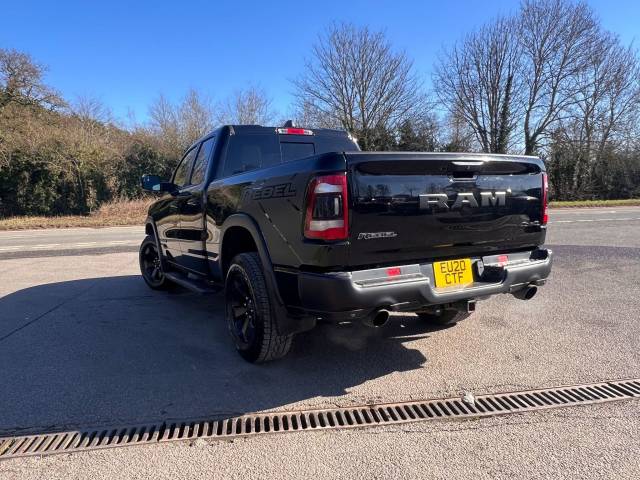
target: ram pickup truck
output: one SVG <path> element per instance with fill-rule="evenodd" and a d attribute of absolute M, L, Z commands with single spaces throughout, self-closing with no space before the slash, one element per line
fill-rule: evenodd
<path fill-rule="evenodd" d="M 313 328 L 318 321 L 361 322 L 376 328 L 388 322 L 390 312 L 414 312 L 425 321 L 447 326 L 471 315 L 477 301 L 503 292 L 528 301 L 551 273 L 552 252 L 544 247 L 547 219 L 547 178 L 543 161 L 533 157 L 462 153 L 362 152 L 346 131 L 294 128 L 289 121 L 284 127 L 237 125 L 221 127 L 199 140 L 188 150 L 167 182 L 155 175 L 143 175 L 143 187 L 160 195 L 150 208 L 139 256 L 142 277 L 152 289 L 164 289 L 176 284 L 204 294 L 224 288 L 225 316 L 229 332 L 240 355 L 252 363 L 280 358 L 289 351 L 294 334 Z"/>

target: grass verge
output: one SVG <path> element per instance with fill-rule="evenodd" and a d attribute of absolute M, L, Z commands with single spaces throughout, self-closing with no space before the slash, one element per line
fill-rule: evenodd
<path fill-rule="evenodd" d="M 13 230 L 80 227 L 102 227 L 136 225 L 143 225 L 147 215 L 148 208 L 153 199 L 141 199 L 139 200 L 119 200 L 103 204 L 98 210 L 89 215 L 55 216 L 50 217 L 40 216 L 23 216 L 0 219 L 0 230 Z"/>
<path fill-rule="evenodd" d="M 550 208 L 568 208 L 591 207 L 604 207 L 627 206 L 640 206 L 640 199 L 622 199 L 620 200 L 592 200 L 570 201 L 554 201 L 550 202 Z"/>

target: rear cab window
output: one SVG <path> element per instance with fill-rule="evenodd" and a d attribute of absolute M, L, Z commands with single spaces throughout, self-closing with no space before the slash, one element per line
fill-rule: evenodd
<path fill-rule="evenodd" d="M 288 162 L 304 158 L 315 155 L 315 145 L 312 143 L 304 143 L 284 142 L 280 142 L 280 146 L 282 158 L 282 162 Z"/>

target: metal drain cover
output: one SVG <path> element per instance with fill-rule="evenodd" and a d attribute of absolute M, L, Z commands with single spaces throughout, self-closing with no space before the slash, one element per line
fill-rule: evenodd
<path fill-rule="evenodd" d="M 497 394 L 479 395 L 466 394 L 463 398 L 452 398 L 385 404 L 374 404 L 350 407 L 249 414 L 222 419 L 211 419 L 82 430 L 0 438 L 0 460 L 28 456 L 75 452 L 95 449 L 148 444 L 170 441 L 191 440 L 200 438 L 227 439 L 262 434 L 364 427 L 436 420 L 467 419 L 565 407 L 640 398 L 640 378 Z"/>

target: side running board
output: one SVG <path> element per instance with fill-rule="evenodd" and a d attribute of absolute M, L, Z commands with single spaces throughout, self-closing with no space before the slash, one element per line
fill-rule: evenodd
<path fill-rule="evenodd" d="M 219 292 L 221 288 L 210 285 L 203 281 L 190 278 L 183 274 L 174 272 L 165 272 L 165 277 L 172 282 L 185 288 L 195 293 L 202 294 L 210 294 Z"/>

